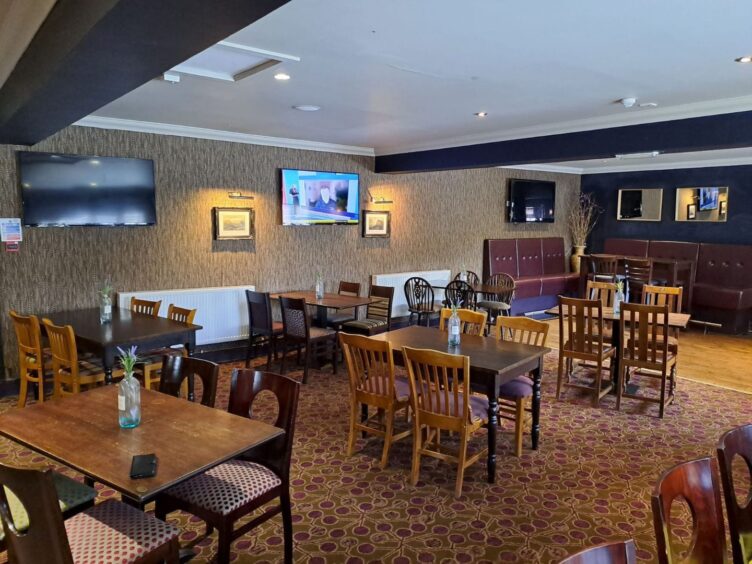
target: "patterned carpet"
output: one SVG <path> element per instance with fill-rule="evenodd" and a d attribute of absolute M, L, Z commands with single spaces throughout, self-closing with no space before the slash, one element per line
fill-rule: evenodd
<path fill-rule="evenodd" d="M 655 561 L 655 547 L 649 497 L 658 475 L 673 464 L 692 458 L 712 454 L 719 435 L 729 428 L 752 420 L 752 406 L 749 395 L 680 380 L 676 404 L 668 408 L 665 420 L 657 419 L 657 406 L 625 400 L 620 413 L 615 411 L 615 398 L 608 396 L 596 410 L 580 392 L 570 389 L 561 403 L 554 400 L 556 352 L 547 356 L 543 392 L 541 449 L 535 453 L 526 448 L 521 459 L 511 455 L 511 433 L 500 435 L 496 485 L 487 485 L 485 461 L 467 469 L 462 498 L 453 498 L 455 468 L 437 460 L 423 459 L 421 480 L 416 488 L 407 483 L 412 446 L 409 438 L 394 445 L 387 470 L 377 467 L 382 445 L 377 437 L 357 443 L 361 450 L 350 459 L 345 458 L 348 406 L 346 372 L 313 371 L 301 396 L 293 456 L 292 482 L 296 561 L 303 562 L 391 562 L 556 562 L 581 548 L 614 539 L 635 538 L 640 561 Z M 277 517 L 234 543 L 234 562 L 280 562 L 282 558 L 282 527 Z M 0 440 L 0 459 L 7 464 L 44 467 L 46 459 L 5 440 Z M 202 523 L 188 515 L 174 514 L 170 518 L 183 530 L 182 543 L 198 540 L 203 533 Z M 197 543 L 197 563 L 210 562 L 214 553 L 214 536 Z M 217 406 L 226 407 L 231 365 L 223 366 Z M 0 411 L 12 407 L 14 398 L 0 400 Z M 116 495 L 111 490 L 100 488 L 101 499 Z"/>

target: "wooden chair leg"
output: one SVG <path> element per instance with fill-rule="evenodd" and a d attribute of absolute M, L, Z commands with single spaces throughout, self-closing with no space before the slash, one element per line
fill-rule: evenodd
<path fill-rule="evenodd" d="M 384 469 L 388 466 L 388 457 L 393 435 L 394 419 L 394 413 L 393 408 L 386 409 L 385 418 L 386 418 L 385 425 L 385 432 L 384 443 L 381 462 L 381 468 Z"/>
<path fill-rule="evenodd" d="M 562 387 L 564 374 L 565 362 L 564 356 L 560 352 L 559 357 L 557 384 L 556 399 L 559 400 L 561 395 L 561 391 Z"/>
<path fill-rule="evenodd" d="M 460 445 L 458 457 L 458 469 L 455 490 L 455 497 L 461 497 L 467 453 L 467 445 L 468 439 L 466 430 L 461 430 Z"/>
<path fill-rule="evenodd" d="M 516 400 L 515 417 L 515 455 L 520 458 L 522 454 L 522 448 L 525 413 L 525 398 L 519 398 Z"/>
<path fill-rule="evenodd" d="M 617 369 L 616 374 L 617 380 L 616 384 L 617 386 L 617 390 L 616 407 L 617 411 L 620 411 L 620 406 L 624 389 L 626 385 L 626 376 L 624 372 L 625 366 L 624 368 L 623 363 L 620 359 L 617 364 Z"/>
<path fill-rule="evenodd" d="M 304 372 L 302 383 L 307 384 L 310 362 L 312 344 L 309 341 L 306 346 L 305 349 Z"/>
<path fill-rule="evenodd" d="M 223 523 L 217 527 L 218 531 L 218 540 L 217 563 L 220 564 L 229 564 L 230 560 L 230 555 L 232 540 L 232 523 Z"/>
<path fill-rule="evenodd" d="M 602 378 L 602 358 L 599 358 L 597 362 L 597 370 L 595 378 L 595 391 L 593 399 L 593 406 L 598 407 L 600 399 L 600 395 Z"/>
<path fill-rule="evenodd" d="M 332 362 L 333 374 L 336 375 L 338 370 L 338 354 L 339 352 L 336 338 L 331 342 L 332 354 Z M 335 337 L 337 335 L 335 332 Z"/>
<path fill-rule="evenodd" d="M 284 547 L 284 560 L 285 564 L 293 564 L 293 527 L 290 496 L 289 489 L 289 485 L 283 488 L 280 498 L 280 503 L 282 512 Z"/>
<path fill-rule="evenodd" d="M 272 360 L 273 350 L 276 348 L 274 335 L 268 337 L 267 344 L 267 361 L 266 370 L 270 372 L 272 365 Z"/>
<path fill-rule="evenodd" d="M 350 457 L 352 456 L 354 451 L 357 438 L 356 425 L 358 421 L 359 414 L 358 403 L 353 399 L 351 404 L 350 417 L 350 425 L 348 439 L 347 456 Z"/>
<path fill-rule="evenodd" d="M 666 395 L 666 390 L 667 376 L 666 371 L 665 364 L 662 372 L 661 383 L 660 401 L 659 408 L 659 418 L 663 419 L 664 415 Z"/>
<path fill-rule="evenodd" d="M 411 485 L 415 486 L 418 482 L 420 470 L 420 452 L 422 448 L 422 431 L 418 421 L 417 415 L 413 415 L 414 424 L 412 461 L 411 476 Z"/>
<path fill-rule="evenodd" d="M 176 537 L 170 541 L 169 551 L 165 558 L 165 564 L 179 564 L 180 560 L 180 552 L 179 539 Z"/>
<path fill-rule="evenodd" d="M 249 341 L 246 349 L 246 353 L 245 366 L 247 369 L 250 365 L 251 360 L 253 351 L 253 340 L 251 336 L 249 336 Z"/>
<path fill-rule="evenodd" d="M 20 379 L 20 386 L 18 402 L 18 407 L 20 408 L 25 407 L 27 398 L 28 388 L 28 380 L 26 375 L 22 375 Z"/>
<path fill-rule="evenodd" d="M 39 374 L 36 384 L 37 392 L 37 400 L 40 404 L 44 402 L 44 395 L 45 391 L 44 387 L 45 381 L 43 368 Z"/>
<path fill-rule="evenodd" d="M 288 350 L 288 344 L 286 340 L 284 340 L 282 346 L 283 350 L 282 351 L 282 355 L 280 365 L 280 373 L 285 376 L 285 363 L 286 357 Z"/>

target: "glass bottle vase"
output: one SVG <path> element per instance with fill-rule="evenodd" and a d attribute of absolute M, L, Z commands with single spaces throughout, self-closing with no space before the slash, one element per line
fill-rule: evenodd
<path fill-rule="evenodd" d="M 112 318 L 112 298 L 110 294 L 100 294 L 99 302 L 100 318 L 100 324 L 105 324 L 111 322 Z"/>
<path fill-rule="evenodd" d="M 459 346 L 460 342 L 460 328 L 461 324 L 459 316 L 456 310 L 453 310 L 447 324 L 448 330 L 448 347 L 454 347 Z"/>
<path fill-rule="evenodd" d="M 141 419 L 140 386 L 139 382 L 133 375 L 133 373 L 126 373 L 125 377 L 118 385 L 118 407 L 119 423 L 121 428 L 133 428 L 139 426 Z"/>
<path fill-rule="evenodd" d="M 322 277 L 318 276 L 316 279 L 315 288 L 315 293 L 316 299 L 323 299 L 324 295 L 324 281 Z"/>
<path fill-rule="evenodd" d="M 621 304 L 625 301 L 625 296 L 622 290 L 617 290 L 614 297 L 614 303 L 613 310 L 615 315 L 620 315 L 621 308 Z"/>

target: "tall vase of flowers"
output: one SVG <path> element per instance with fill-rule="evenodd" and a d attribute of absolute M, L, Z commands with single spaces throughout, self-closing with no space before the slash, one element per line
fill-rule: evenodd
<path fill-rule="evenodd" d="M 140 383 L 134 376 L 135 366 L 139 359 L 136 353 L 137 347 L 133 346 L 126 351 L 119 347 L 121 365 L 125 373 L 124 377 L 118 385 L 118 410 L 120 427 L 125 428 L 132 428 L 137 427 L 140 423 L 141 418 L 140 395 Z"/>
<path fill-rule="evenodd" d="M 600 210 L 590 193 L 580 194 L 578 199 L 570 208 L 567 220 L 572 240 L 573 250 L 570 260 L 571 264 L 572 272 L 580 272 L 581 259 L 584 254 L 586 246 L 587 238 L 595 226 Z"/>

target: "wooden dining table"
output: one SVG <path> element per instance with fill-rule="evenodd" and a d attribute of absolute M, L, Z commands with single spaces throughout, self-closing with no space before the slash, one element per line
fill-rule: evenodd
<path fill-rule="evenodd" d="M 394 350 L 395 362 L 403 364 L 401 349 L 405 346 L 413 348 L 428 349 L 469 356 L 471 371 L 471 389 L 486 395 L 488 399 L 488 483 L 494 483 L 496 472 L 496 448 L 498 428 L 498 395 L 501 385 L 521 375 L 529 374 L 533 381 L 532 416 L 532 448 L 538 450 L 540 433 L 541 384 L 543 358 L 551 349 L 544 347 L 515 343 L 477 335 L 462 335 L 460 345 L 456 347 L 448 347 L 447 332 L 434 328 L 419 326 L 410 326 L 372 336 L 371 338 L 390 342 Z"/>
<path fill-rule="evenodd" d="M 56 325 L 71 325 L 75 334 L 77 349 L 101 356 L 105 377 L 105 383 L 112 383 L 112 372 L 118 352 L 118 347 L 125 348 L 136 344 L 141 352 L 179 344 L 185 346 L 190 356 L 195 346 L 196 332 L 202 329 L 201 325 L 184 323 L 164 318 L 133 312 L 129 309 L 113 307 L 111 322 L 101 324 L 99 308 L 91 308 L 50 313 L 42 316 L 49 319 Z"/>
<path fill-rule="evenodd" d="M 132 503 L 142 506 L 167 489 L 198 474 L 283 434 L 284 430 L 262 422 L 249 419 L 158 392 L 141 389 L 142 420 L 140 425 L 131 429 L 121 429 L 118 423 L 117 386 L 104 386 L 74 395 L 34 404 L 22 409 L 12 409 L 0 415 L 0 435 L 27 447 L 119 492 Z M 155 477 L 134 480 L 130 478 L 130 468 L 133 455 L 154 453 L 159 459 Z"/>
<path fill-rule="evenodd" d="M 328 310 L 332 309 L 336 311 L 364 306 L 380 301 L 382 298 L 374 298 L 363 296 L 354 296 L 329 293 L 325 293 L 322 298 L 317 298 L 314 291 L 290 291 L 270 294 L 271 299 L 278 299 L 281 297 L 304 299 L 307 305 L 316 307 L 316 311 L 315 324 L 320 327 L 326 327 L 328 319 Z"/>

